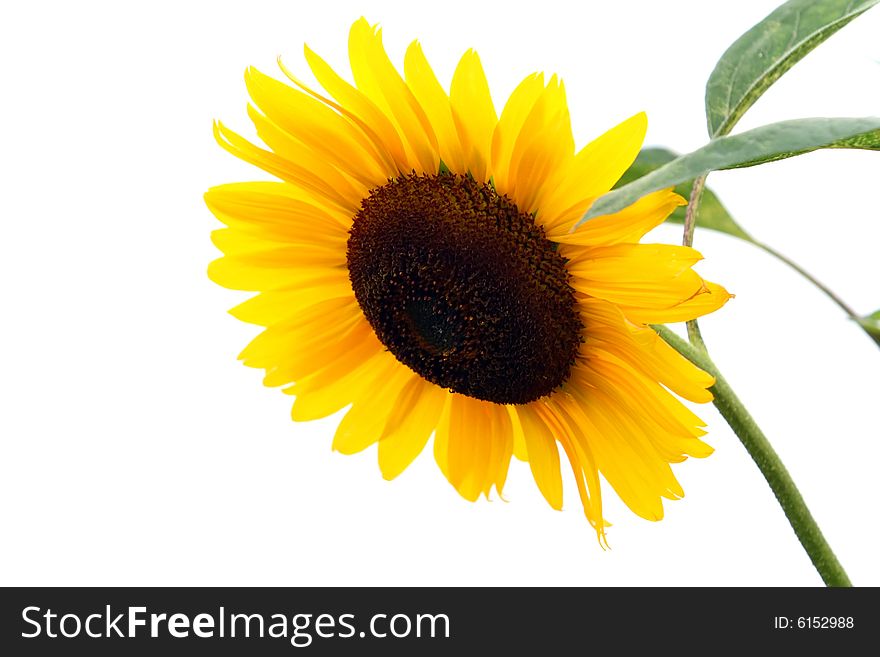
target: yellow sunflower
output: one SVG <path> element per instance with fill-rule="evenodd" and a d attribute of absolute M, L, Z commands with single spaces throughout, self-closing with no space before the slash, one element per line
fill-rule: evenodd
<path fill-rule="evenodd" d="M 669 465 L 713 450 L 700 440 L 704 424 L 676 398 L 708 402 L 713 378 L 673 351 L 647 324 L 688 320 L 718 309 L 731 295 L 691 270 L 701 254 L 688 247 L 637 242 L 685 201 L 669 190 L 650 194 L 624 210 L 574 226 L 594 200 L 608 191 L 637 156 L 646 131 L 646 115 L 637 114 L 575 152 L 563 84 L 554 76 L 530 75 L 514 90 L 498 117 L 477 53 L 469 50 L 459 61 L 447 95 L 416 41 L 406 51 L 403 77 L 385 54 L 380 31 L 360 18 L 350 30 L 351 85 L 306 46 L 305 57 L 323 91 L 310 88 L 281 66 L 295 88 L 249 68 L 245 79 L 253 105 L 247 109 L 266 150 L 217 123 L 214 135 L 226 150 L 281 180 L 220 185 L 206 192 L 207 206 L 226 227 L 212 234 L 224 256 L 210 264 L 209 276 L 221 286 L 260 293 L 231 311 L 236 318 L 265 328 L 239 356 L 246 365 L 266 370 L 265 383 L 294 396 L 293 420 L 313 420 L 349 407 L 337 429 L 332 448 L 349 455 L 378 443 L 379 468 L 386 479 L 395 478 L 417 457 L 434 434 L 434 457 L 447 479 L 467 500 L 502 492 L 512 454 L 528 462 L 539 490 L 554 509 L 562 508 L 561 448 L 572 470 L 586 517 L 604 541 L 600 473 L 634 513 L 653 521 L 663 517 L 662 499 L 684 495 Z"/>

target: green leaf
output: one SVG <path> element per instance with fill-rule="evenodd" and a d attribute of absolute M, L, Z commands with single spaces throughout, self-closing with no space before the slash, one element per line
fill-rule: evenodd
<path fill-rule="evenodd" d="M 858 318 L 857 320 L 864 330 L 874 337 L 880 338 L 880 310 L 879 310 L 871 314 Z"/>
<path fill-rule="evenodd" d="M 753 241 L 746 231 L 736 223 L 718 198 L 707 186 L 703 192 L 697 215 L 697 226 L 725 233 L 747 241 Z M 655 147 L 643 149 L 639 154 L 636 160 L 624 174 L 616 187 L 625 185 L 649 173 L 663 165 L 677 158 L 679 155 L 668 149 Z M 675 185 L 675 191 L 686 199 L 690 196 L 693 180 Z M 673 223 L 683 223 L 685 216 L 685 207 L 678 207 L 666 220 Z"/>
<path fill-rule="evenodd" d="M 727 134 L 746 111 L 770 86 L 814 48 L 868 9 L 877 4 L 880 0 L 789 0 L 736 40 L 721 57 L 709 78 L 706 89 L 706 111 L 709 135 L 714 137 Z"/>
<path fill-rule="evenodd" d="M 842 140 L 830 146 L 832 148 L 853 148 L 871 150 L 880 150 L 880 130 L 878 130 L 853 137 L 849 139 Z"/>
<path fill-rule="evenodd" d="M 770 124 L 738 134 L 715 138 L 703 147 L 669 162 L 636 181 L 608 193 L 596 201 L 574 228 L 590 218 L 620 211 L 646 194 L 692 180 L 711 171 L 749 166 L 794 156 L 821 148 L 840 147 L 847 143 L 873 143 L 865 134 L 880 131 L 880 117 L 859 118 L 823 118 L 799 119 Z M 852 139 L 862 135 L 861 141 Z"/>
<path fill-rule="evenodd" d="M 861 327 L 873 340 L 880 347 L 880 309 L 872 314 L 857 318 L 855 319 Z"/>

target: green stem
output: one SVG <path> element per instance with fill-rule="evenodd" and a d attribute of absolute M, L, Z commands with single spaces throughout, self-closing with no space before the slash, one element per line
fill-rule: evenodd
<path fill-rule="evenodd" d="M 828 544 L 786 468 L 766 437 L 710 358 L 696 320 L 687 321 L 687 330 L 690 344 L 664 326 L 655 327 L 661 337 L 686 358 L 715 377 L 713 388 L 714 404 L 742 443 L 769 485 L 800 542 L 826 585 L 840 587 L 853 585 Z M 699 204 L 706 180 L 705 175 L 695 179 L 686 211 L 683 240 L 684 246 L 692 246 Z M 856 314 L 828 289 L 791 261 L 762 244 L 755 244 L 781 259 L 817 285 L 852 317 Z"/>
<path fill-rule="evenodd" d="M 809 281 L 824 293 L 836 304 L 852 319 L 858 319 L 858 313 L 846 303 L 826 286 L 793 261 L 769 246 L 759 241 L 751 240 L 752 244 L 780 260 Z"/>
<path fill-rule="evenodd" d="M 685 214 L 683 239 L 682 241 L 683 245 L 688 247 L 692 246 L 697 216 L 697 211 L 704 188 L 707 176 L 703 175 L 694 180 Z"/>
<path fill-rule="evenodd" d="M 814 285 L 835 303 L 850 319 L 858 322 L 860 318 L 856 311 L 846 303 L 829 288 L 792 260 L 774 249 L 768 245 L 753 239 L 749 239 L 752 244 L 778 259 L 787 265 Z M 871 339 L 880 346 L 880 335 L 876 335 L 867 330 L 862 327 Z"/>
<path fill-rule="evenodd" d="M 653 327 L 665 341 L 692 362 L 715 377 L 715 384 L 711 389 L 714 395 L 714 404 L 738 437 L 768 483 L 799 540 L 826 585 L 836 587 L 847 587 L 852 585 L 845 571 L 826 540 L 789 473 L 768 440 L 708 355 L 705 348 L 694 347 L 663 325 Z"/>

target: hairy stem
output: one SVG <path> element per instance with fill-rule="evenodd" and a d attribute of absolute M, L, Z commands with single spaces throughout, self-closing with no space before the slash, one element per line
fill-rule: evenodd
<path fill-rule="evenodd" d="M 694 234 L 696 223 L 698 208 L 704 188 L 707 175 L 703 175 L 695 179 L 693 183 L 685 215 L 683 237 L 682 244 L 687 247 L 691 247 L 693 243 Z M 688 336 L 690 343 L 705 351 L 706 349 L 696 320 L 691 320 L 686 323 Z"/>
<path fill-rule="evenodd" d="M 682 244 L 688 247 L 692 246 L 693 242 L 698 207 L 704 188 L 707 176 L 703 175 L 695 179 L 693 183 L 689 200 L 686 208 L 684 224 L 684 230 Z"/>

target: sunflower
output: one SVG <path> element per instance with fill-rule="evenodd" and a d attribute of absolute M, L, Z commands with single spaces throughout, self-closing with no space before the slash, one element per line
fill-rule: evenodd
<path fill-rule="evenodd" d="M 600 474 L 635 514 L 655 521 L 663 516 L 662 499 L 684 495 L 669 464 L 712 453 L 701 439 L 704 423 L 679 401 L 710 402 L 713 378 L 672 350 L 647 324 L 689 320 L 720 308 L 730 296 L 721 286 L 705 281 L 691 268 L 702 256 L 691 248 L 638 241 L 685 201 L 669 190 L 652 193 L 622 211 L 574 227 L 593 201 L 611 188 L 636 157 L 647 129 L 644 113 L 633 116 L 575 152 L 563 83 L 554 76 L 531 74 L 520 83 L 497 116 L 479 57 L 470 50 L 458 62 L 448 94 L 438 81 L 417 41 L 408 46 L 402 77 L 385 54 L 380 31 L 361 18 L 350 28 L 349 51 L 354 85 L 346 81 L 306 45 L 305 58 L 323 92 L 305 84 L 280 65 L 294 87 L 249 68 L 244 79 L 253 104 L 248 110 L 264 149 L 216 122 L 214 135 L 223 148 L 281 180 L 220 185 L 206 192 L 207 206 L 226 227 L 212 234 L 224 256 L 210 264 L 209 277 L 222 286 L 259 293 L 229 312 L 264 329 L 239 355 L 246 365 L 266 370 L 264 382 L 293 396 L 292 416 L 297 422 L 322 418 L 348 407 L 333 439 L 333 448 L 348 455 L 378 444 L 378 464 L 385 479 L 395 478 L 422 452 L 433 433 L 434 458 L 447 479 L 467 501 L 502 492 L 512 455 L 528 463 L 540 491 L 554 510 L 563 507 L 560 449 L 571 467 L 586 517 L 604 541 Z"/>

